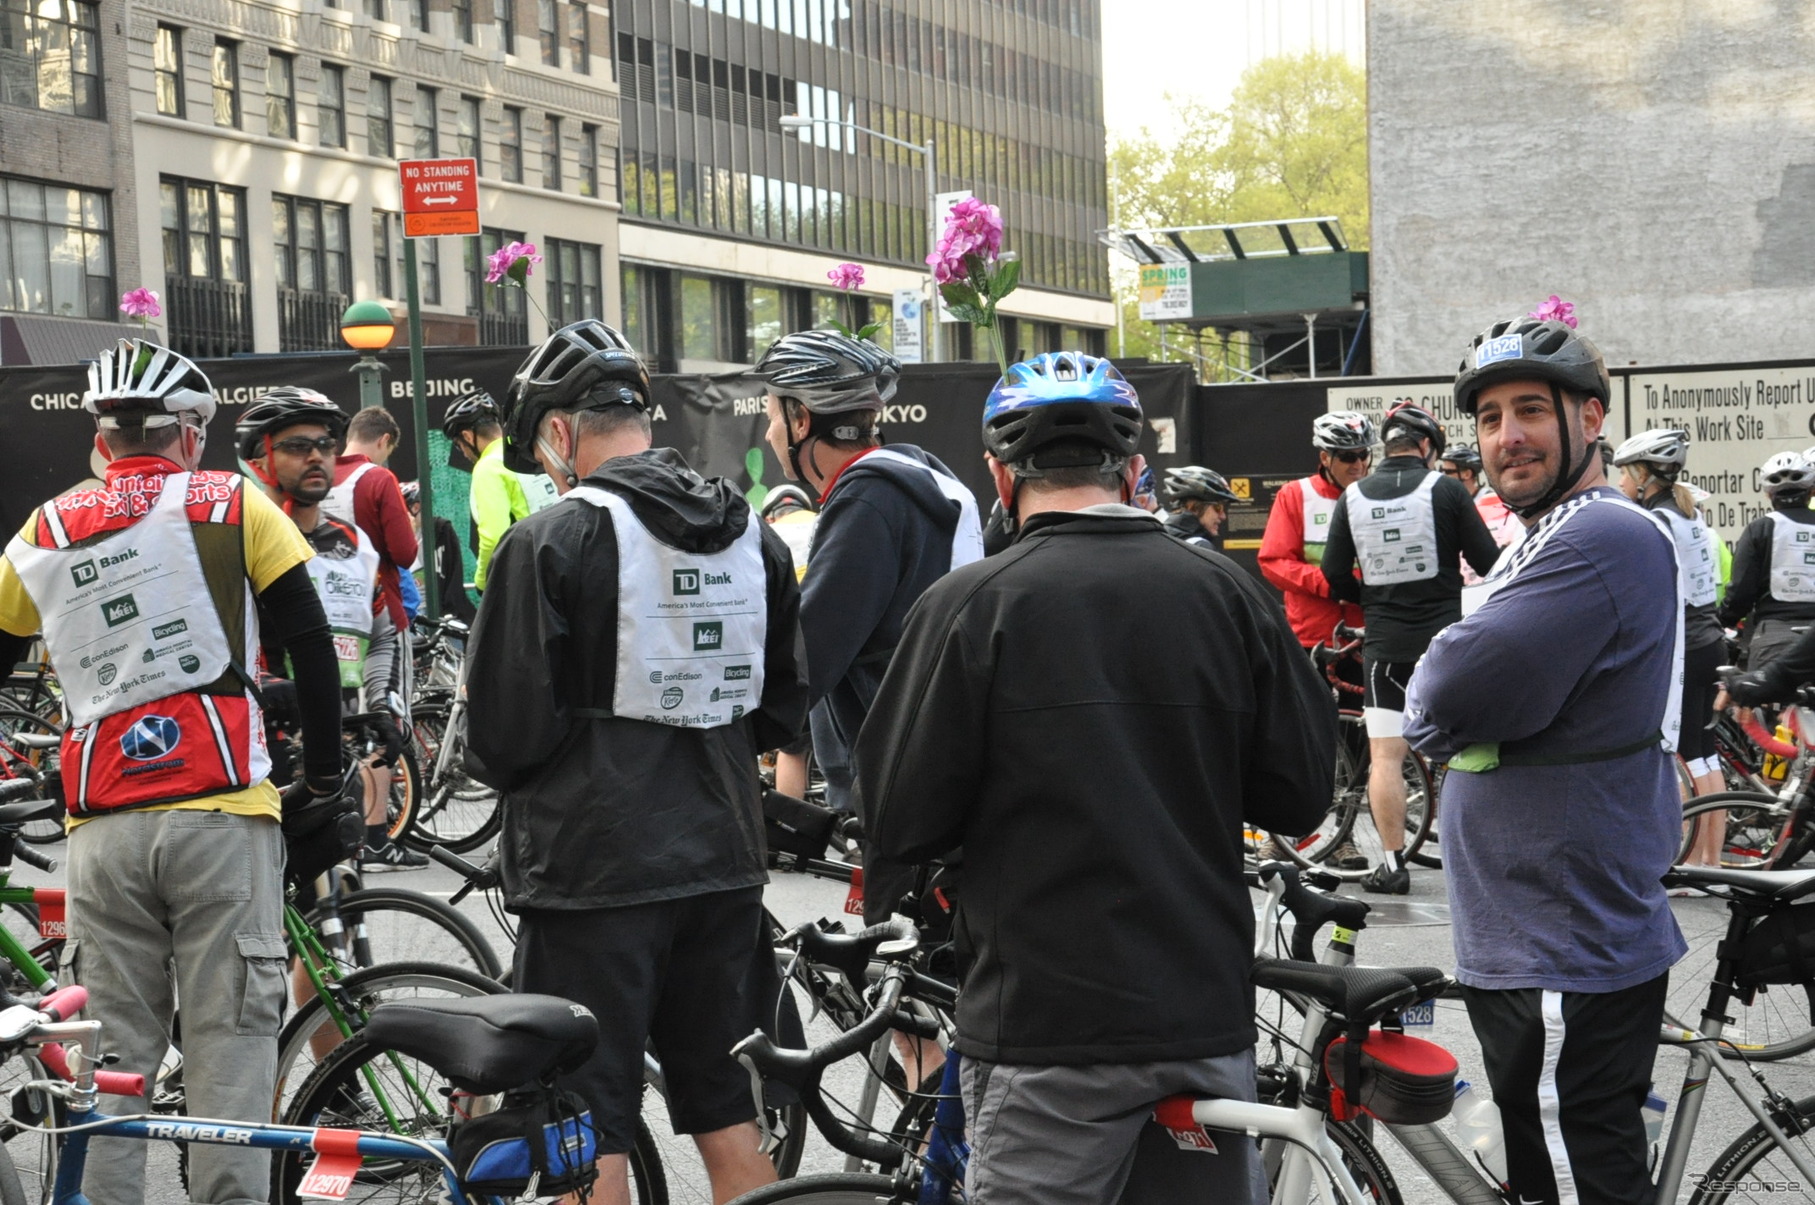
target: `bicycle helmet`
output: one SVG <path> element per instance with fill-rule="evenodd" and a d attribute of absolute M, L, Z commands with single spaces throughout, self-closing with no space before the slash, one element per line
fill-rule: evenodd
<path fill-rule="evenodd" d="M 492 395 L 483 390 L 476 390 L 462 396 L 449 405 L 444 412 L 441 431 L 451 440 L 461 433 L 472 429 L 488 421 L 501 423 L 501 410 Z"/>
<path fill-rule="evenodd" d="M 1477 449 L 1473 445 L 1461 444 L 1446 449 L 1440 456 L 1439 460 L 1455 465 L 1458 469 L 1473 471 L 1478 475 L 1482 471 L 1483 463 Z"/>
<path fill-rule="evenodd" d="M 1648 466 L 1655 474 L 1666 479 L 1673 479 L 1686 464 L 1689 435 L 1684 429 L 1653 429 L 1634 435 L 1622 443 L 1613 453 L 1612 464 L 1616 467 L 1642 463 Z"/>
<path fill-rule="evenodd" d="M 194 362 L 175 351 L 143 339 L 120 339 L 114 348 L 88 365 L 88 386 L 83 396 L 83 409 L 96 416 L 101 427 L 116 428 L 122 415 L 133 414 L 132 424 L 150 428 L 167 426 L 180 421 L 183 414 L 194 414 L 203 426 L 215 416 L 217 405 L 208 379 Z"/>
<path fill-rule="evenodd" d="M 806 491 L 793 484 L 784 484 L 770 489 L 765 497 L 760 510 L 761 517 L 767 520 L 781 512 L 801 509 L 812 510 L 817 509 Z"/>
<path fill-rule="evenodd" d="M 894 393 L 900 373 L 899 361 L 876 344 L 828 330 L 808 330 L 785 335 L 770 347 L 752 369 L 752 374 L 765 380 L 774 395 L 797 401 L 812 414 L 827 415 L 863 410 L 879 410 Z"/>
<path fill-rule="evenodd" d="M 407 507 L 415 507 L 419 505 L 421 489 L 419 482 L 414 481 L 400 483 L 400 493 Z"/>
<path fill-rule="evenodd" d="M 1011 365 L 989 394 L 983 414 L 982 433 L 985 449 L 1000 463 L 1016 466 L 1018 476 L 1039 476 L 1042 469 L 1120 464 L 1137 451 L 1144 418 L 1136 391 L 1108 359 L 1075 352 L 1055 352 Z"/>
<path fill-rule="evenodd" d="M 1375 426 L 1368 416 L 1360 412 L 1343 410 L 1329 412 L 1316 418 L 1313 423 L 1312 445 L 1319 450 L 1336 452 L 1370 449 L 1376 441 Z"/>
<path fill-rule="evenodd" d="M 307 422 L 323 424 L 337 441 L 343 439 L 349 418 L 335 403 L 317 391 L 299 387 L 278 387 L 261 395 L 242 411 L 235 425 L 236 447 L 241 460 L 248 462 L 268 456 L 273 436 L 285 428 Z M 267 484 L 275 484 L 261 473 Z"/>
<path fill-rule="evenodd" d="M 621 333 L 596 319 L 585 319 L 556 330 L 523 361 L 512 381 L 503 409 L 505 466 L 523 474 L 543 471 L 534 456 L 540 423 L 548 412 L 599 409 L 614 405 L 630 405 L 646 414 L 651 411 L 651 386 L 646 366 Z M 544 443 L 541 448 L 553 459 L 571 487 L 579 481 L 573 467 L 574 445 L 564 453 Z"/>
<path fill-rule="evenodd" d="M 1776 499 L 1780 494 L 1808 492 L 1815 484 L 1815 468 L 1798 452 L 1783 452 L 1771 456 L 1761 467 L 1761 488 L 1768 498 Z"/>
<path fill-rule="evenodd" d="M 1413 437 L 1428 440 L 1434 453 L 1440 458 L 1446 446 L 1446 435 L 1440 422 L 1428 410 L 1409 402 L 1402 402 L 1387 411 L 1381 427 L 1381 442 L 1389 441 L 1397 430 L 1407 430 Z"/>
<path fill-rule="evenodd" d="M 1223 476 L 1215 471 L 1199 466 L 1185 466 L 1166 470 L 1162 490 L 1164 499 L 1169 508 L 1177 509 L 1188 501 L 1194 500 L 1227 505 L 1241 500 L 1232 490 Z"/>

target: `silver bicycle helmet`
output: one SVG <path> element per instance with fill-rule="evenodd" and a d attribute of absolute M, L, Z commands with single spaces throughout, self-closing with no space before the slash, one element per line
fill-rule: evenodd
<path fill-rule="evenodd" d="M 875 344 L 828 330 L 808 330 L 785 335 L 769 348 L 751 371 L 766 381 L 772 394 L 795 400 L 812 414 L 827 415 L 860 410 L 879 410 L 895 391 L 901 365 L 893 356 Z"/>
<path fill-rule="evenodd" d="M 1370 449 L 1376 441 L 1376 431 L 1372 419 L 1361 412 L 1342 410 L 1320 415 L 1314 420 L 1312 442 L 1315 448 L 1325 451 L 1349 451 Z"/>
<path fill-rule="evenodd" d="M 1761 487 L 1767 497 L 1775 498 L 1782 493 L 1808 492 L 1815 484 L 1815 468 L 1798 452 L 1783 452 L 1771 456 L 1761 467 Z"/>
<path fill-rule="evenodd" d="M 1614 450 L 1612 464 L 1617 467 L 1640 463 L 1646 464 L 1663 477 L 1672 478 L 1686 465 L 1689 437 L 1686 430 L 1668 428 L 1644 431 L 1630 437 Z"/>
<path fill-rule="evenodd" d="M 88 387 L 83 396 L 83 408 L 97 417 L 103 427 L 118 426 L 119 415 L 133 414 L 133 424 L 148 427 L 168 426 L 181 420 L 182 414 L 194 414 L 203 426 L 215 416 L 217 406 L 207 377 L 192 360 L 170 349 L 143 339 L 120 339 L 114 348 L 89 364 Z"/>

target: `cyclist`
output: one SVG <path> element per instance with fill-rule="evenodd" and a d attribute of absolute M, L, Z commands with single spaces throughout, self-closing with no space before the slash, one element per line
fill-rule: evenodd
<path fill-rule="evenodd" d="M 1676 542 L 1684 605 L 1684 665 L 1679 752 L 1693 776 L 1695 796 L 1720 791 L 1723 781 L 1712 731 L 1707 727 L 1719 685 L 1717 671 L 1725 656 L 1725 634 L 1716 613 L 1720 563 L 1718 539 L 1703 519 L 1687 486 L 1678 481 L 1687 461 L 1689 434 L 1681 429 L 1654 429 L 1632 436 L 1615 450 L 1614 464 L 1621 469 L 1620 491 L 1666 521 Z M 1703 835 L 1707 847 L 1690 851 L 1690 864 L 1718 865 L 1720 835 L 1711 824 Z"/>
<path fill-rule="evenodd" d="M 598 1127 L 605 1200 L 628 1200 L 627 1162 L 639 1116 L 645 1043 L 652 1039 L 664 1071 L 676 1130 L 695 1135 L 718 1201 L 774 1180 L 774 1168 L 761 1153 L 748 1076 L 727 1052 L 756 1026 L 760 1002 L 742 986 L 761 958 L 772 958 L 761 900 L 765 874 L 757 754 L 792 740 L 804 722 L 807 682 L 797 656 L 799 591 L 786 547 L 729 482 L 700 479 L 671 449 L 651 449 L 649 380 L 642 362 L 619 333 L 595 319 L 554 331 L 518 368 L 503 414 L 506 465 L 521 472 L 539 464 L 565 497 L 507 530 L 497 549 L 495 584 L 483 597 L 470 644 L 469 769 L 502 792 L 501 866 L 507 905 L 522 916 L 514 986 L 571 998 L 616 1021 L 576 1077 Z"/>
<path fill-rule="evenodd" d="M 769 490 L 762 505 L 762 517 L 787 544 L 793 557 L 797 579 L 804 579 L 809 554 L 818 516 L 810 497 L 799 486 L 787 484 Z M 803 798 L 811 781 L 807 755 L 811 749 L 812 739 L 809 730 L 776 752 L 776 789 L 783 794 L 798 798 Z"/>
<path fill-rule="evenodd" d="M 1241 501 L 1220 473 L 1198 466 L 1186 466 L 1166 470 L 1162 488 L 1168 515 L 1162 524 L 1171 535 L 1189 542 L 1197 542 L 1220 551 L 1222 543 L 1221 527 L 1226 518 L 1228 504 Z"/>
<path fill-rule="evenodd" d="M 957 1006 L 957 1041 L 971 1148 L 966 1199 L 978 1205 L 1062 1205 L 1133 1200 L 1251 1202 L 1256 1148 L 1245 1140 L 1219 1144 L 1219 1156 L 1135 1148 L 1154 1102 L 1179 1091 L 1254 1100 L 1251 904 L 1241 878 L 1243 821 L 1281 832 L 1313 828 L 1331 798 L 1335 717 L 1322 684 L 1266 589 L 1221 556 L 1167 536 L 1146 512 L 1129 505 L 1141 467 L 1139 397 L 1108 360 L 1062 351 L 1012 365 L 988 397 L 982 432 L 997 493 L 1016 518 L 1019 536 L 1009 551 L 954 571 L 922 595 L 860 739 L 857 761 L 870 867 L 879 859 L 919 860 L 964 847 L 956 932 L 970 962 Z M 867 890 L 866 918 L 886 918 L 900 897 Z M 1218 633 L 1216 640 L 1153 641 L 1151 631 Z M 1136 1190 L 1173 1173 L 1163 1195 Z"/>
<path fill-rule="evenodd" d="M 1815 483 L 1815 467 L 1795 451 L 1773 454 L 1760 468 L 1761 487 L 1772 508 L 1746 526 L 1734 544 L 1730 583 L 1717 615 L 1725 627 L 1737 627 L 1743 620 L 1749 626 L 1748 666 L 1764 666 L 1778 657 L 1797 640 L 1797 629 L 1815 623 L 1815 511 L 1808 506 Z"/>
<path fill-rule="evenodd" d="M 407 640 L 412 611 L 421 605 L 409 570 L 419 557 L 418 543 L 396 478 L 386 466 L 398 443 L 401 431 L 393 417 L 381 407 L 365 407 L 356 412 L 347 423 L 344 449 L 334 459 L 334 486 L 321 506 L 327 516 L 358 527 L 379 556 L 379 578 L 389 623 L 375 631 L 367 656 L 365 711 L 398 709 L 399 719 L 407 723 L 411 662 Z"/>
<path fill-rule="evenodd" d="M 401 483 L 400 490 L 418 541 L 419 553 L 412 567 L 412 577 L 425 572 L 423 550 L 432 550 L 434 568 L 440 591 L 440 599 L 444 614 L 470 625 L 475 615 L 475 609 L 469 596 L 462 586 L 462 548 L 452 522 L 444 515 L 436 514 L 433 540 L 424 539 L 421 532 L 421 487 L 417 481 Z"/>
<path fill-rule="evenodd" d="M 1349 486 L 1335 506 L 1321 566 L 1334 598 L 1361 603 L 1367 622 L 1363 647 L 1364 717 L 1369 739 L 1369 806 L 1386 858 L 1362 883 L 1367 892 L 1408 895 L 1411 881 L 1404 854 L 1406 793 L 1402 767 L 1408 750 L 1403 736 L 1405 684 L 1432 637 L 1461 617 L 1461 558 L 1482 575 L 1491 570 L 1499 552 L 1463 485 L 1429 467 L 1445 446 L 1444 430 L 1433 414 L 1408 402 L 1387 412 L 1381 428 L 1386 457 L 1369 477 Z"/>
<path fill-rule="evenodd" d="M 1675 542 L 1656 518 L 1605 485 L 1596 447 L 1611 386 L 1602 357 L 1590 341 L 1563 322 L 1527 318 L 1497 323 L 1476 338 L 1453 386 L 1457 407 L 1472 417 L 1491 484 L 1529 529 L 1510 559 L 1491 576 L 1482 606 L 1434 638 L 1409 683 L 1406 734 L 1421 754 L 1450 764 L 1443 791 L 1442 841 L 1459 977 L 1503 1123 L 1510 1188 L 1520 1200 L 1649 1204 L 1653 1194 L 1642 1115 L 1664 1006 L 1667 971 L 1686 951 L 1661 881 L 1678 852 L 1681 806 L 1671 752 L 1681 711 L 1675 694 L 1682 660 Z M 1584 857 L 1583 833 L 1615 834 Z"/>
<path fill-rule="evenodd" d="M 1275 495 L 1258 555 L 1258 565 L 1264 578 L 1283 592 L 1287 617 L 1302 646 L 1308 650 L 1329 640 L 1338 622 L 1357 628 L 1364 623 L 1360 606 L 1331 598 L 1328 582 L 1319 568 L 1328 534 L 1328 525 L 1341 491 L 1367 474 L 1375 437 L 1374 423 L 1366 415 L 1353 411 L 1332 411 L 1313 420 L 1313 441 L 1319 464 L 1317 472 L 1284 487 Z"/>
<path fill-rule="evenodd" d="M 335 474 L 336 449 L 347 425 L 347 417 L 331 400 L 312 390 L 282 386 L 268 391 L 242 411 L 235 428 L 238 455 L 286 513 L 314 552 L 307 569 L 333 631 L 345 714 L 391 710 L 383 698 L 375 705 L 368 696 L 369 654 L 375 635 L 384 630 L 396 644 L 379 575 L 380 556 L 360 527 L 328 516 L 324 506 Z M 401 749 L 401 736 L 394 726 L 402 720 L 394 714 L 385 752 L 364 770 L 366 839 L 360 867 L 371 870 L 414 870 L 427 866 L 427 858 L 389 840 L 387 808 L 393 767 Z"/>
<path fill-rule="evenodd" d="M 443 432 L 453 444 L 448 462 L 454 467 L 470 466 L 472 475 L 469 502 L 473 525 L 476 563 L 474 585 L 481 593 L 485 589 L 495 548 L 507 527 L 552 503 L 558 495 L 554 486 L 546 477 L 508 469 L 502 458 L 500 411 L 496 401 L 485 391 L 474 391 L 454 401 L 444 413 Z"/>
<path fill-rule="evenodd" d="M 907 613 L 926 587 L 950 570 L 982 557 L 981 521 L 974 496 L 941 461 L 915 446 L 897 443 L 883 449 L 877 421 L 901 371 L 893 357 L 872 343 L 822 329 L 784 335 L 765 353 L 752 371 L 767 382 L 768 441 L 788 476 L 819 496 L 819 514 L 812 549 L 813 572 L 802 585 L 801 626 L 816 707 L 812 737 L 827 780 L 828 804 L 841 811 L 850 811 L 850 771 L 844 762 L 889 663 Z"/>
<path fill-rule="evenodd" d="M 269 782 L 259 703 L 248 684 L 259 646 L 259 615 L 291 659 L 306 745 L 303 789 L 286 797 L 294 820 L 339 815 L 341 783 L 335 657 L 323 611 L 308 576 L 309 547 L 273 504 L 236 474 L 197 470 L 216 403 L 206 376 L 188 359 L 145 339 L 122 340 L 90 366 L 82 405 L 97 420 L 96 448 L 107 463 L 103 485 L 68 495 L 35 511 L 0 559 L 0 660 L 14 665 L 31 635 L 41 631 L 71 714 L 63 745 L 64 793 L 71 814 L 68 859 L 71 946 L 79 949 L 77 971 L 123 1069 L 153 1080 L 167 1050 L 176 995 L 182 997 L 186 1095 L 191 1112 L 250 1121 L 269 1120 L 285 981 L 281 875 L 285 858 L 278 795 Z M 197 1145 L 189 1151 L 188 1200 L 215 1202 L 266 1199 L 270 1158 L 261 1151 Z M 145 1199 L 145 1144 L 104 1138 L 91 1147 L 83 1186 L 92 1199 L 111 1204 Z M 146 1113 L 146 1099 L 103 1098 L 110 1114 Z"/>

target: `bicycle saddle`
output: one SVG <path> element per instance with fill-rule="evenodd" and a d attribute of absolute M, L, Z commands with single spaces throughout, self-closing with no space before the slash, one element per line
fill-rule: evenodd
<path fill-rule="evenodd" d="M 1440 995 L 1452 982 L 1447 972 L 1429 967 L 1380 968 L 1352 966 L 1344 967 L 1262 957 L 1255 960 L 1252 976 L 1256 988 L 1297 993 L 1317 1000 L 1342 1017 L 1356 1024 L 1370 1024 L 1419 1002 Z"/>
<path fill-rule="evenodd" d="M 6 743 L 22 749 L 39 750 L 47 750 L 59 748 L 63 737 L 56 733 L 42 733 L 14 732 L 3 737 Z"/>
<path fill-rule="evenodd" d="M 55 800 L 39 798 L 12 802 L 0 802 L 0 827 L 12 827 L 32 821 L 57 817 L 62 814 L 62 805 Z M 0 801 L 17 799 L 21 796 L 35 794 L 42 790 L 38 783 L 23 779 L 0 782 Z"/>
<path fill-rule="evenodd" d="M 596 1017 L 584 1007 L 561 998 L 534 994 L 508 994 L 467 998 L 410 1000 L 383 1004 L 374 1010 L 362 1034 L 369 1044 L 421 1059 L 447 1076 L 456 1087 L 478 1094 L 499 1093 L 538 1081 L 551 1072 L 575 1070 L 591 1055 L 599 1037 Z"/>
<path fill-rule="evenodd" d="M 1771 871 L 1682 866 L 1674 868 L 1663 877 L 1665 887 L 1728 887 L 1741 894 L 1761 901 L 1788 902 L 1815 893 L 1815 869 Z"/>

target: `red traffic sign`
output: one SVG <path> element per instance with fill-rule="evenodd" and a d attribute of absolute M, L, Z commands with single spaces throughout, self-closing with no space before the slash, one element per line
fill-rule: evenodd
<path fill-rule="evenodd" d="M 408 160 L 399 163 L 405 237 L 426 237 L 442 235 L 476 235 L 480 233 L 477 162 L 472 158 Z"/>

